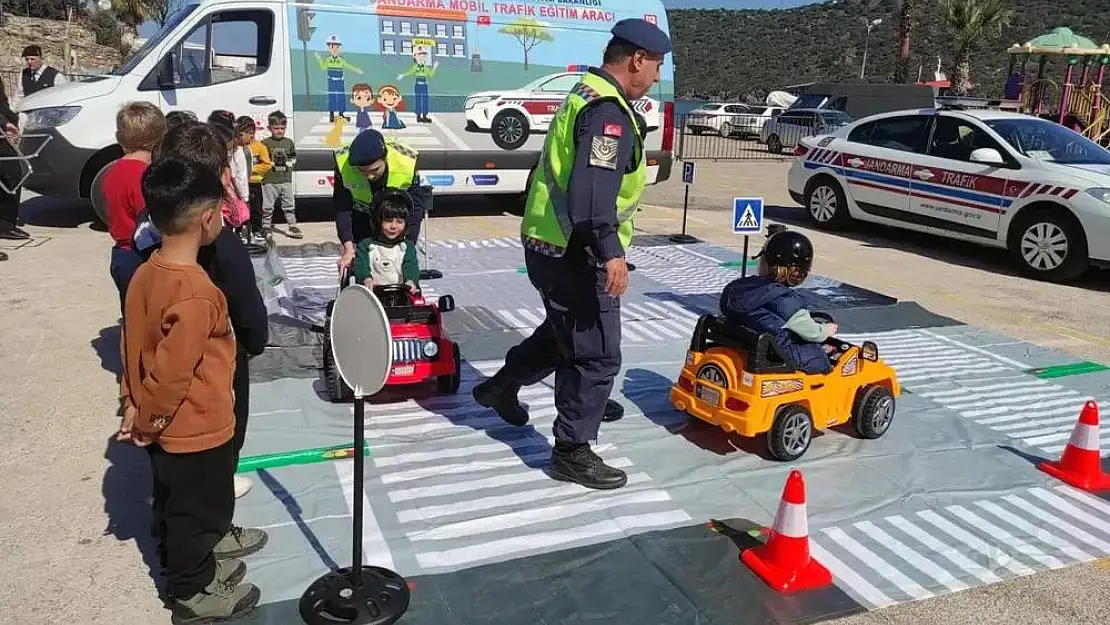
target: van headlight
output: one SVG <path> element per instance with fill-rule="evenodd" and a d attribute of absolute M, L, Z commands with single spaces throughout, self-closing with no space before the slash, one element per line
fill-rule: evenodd
<path fill-rule="evenodd" d="M 428 341 L 423 344 L 423 351 L 424 355 L 428 358 L 433 358 L 437 355 L 439 350 L 438 345 L 435 341 Z"/>
<path fill-rule="evenodd" d="M 81 106 L 63 106 L 59 107 L 49 107 L 22 112 L 26 116 L 23 128 L 23 132 L 60 127 L 70 121 L 81 111 Z"/>
<path fill-rule="evenodd" d="M 1094 188 L 1090 188 L 1085 191 L 1087 194 L 1107 204 L 1110 204 L 1110 188 L 1103 188 L 1098 187 Z"/>

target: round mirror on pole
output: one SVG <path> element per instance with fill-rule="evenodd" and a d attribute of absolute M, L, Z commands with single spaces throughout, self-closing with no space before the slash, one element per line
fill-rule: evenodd
<path fill-rule="evenodd" d="M 409 606 L 410 594 L 407 581 L 397 573 L 388 569 L 362 564 L 362 544 L 365 456 L 357 451 L 354 458 L 353 530 L 352 535 L 353 554 L 351 566 L 328 573 L 313 582 L 300 598 L 299 609 L 302 619 L 309 625 L 332 625 L 339 623 L 354 625 L 390 625 L 400 619 Z M 384 387 L 392 365 L 392 342 L 388 317 L 381 303 L 369 288 L 357 284 L 341 290 L 334 304 L 330 321 L 329 342 L 339 376 L 354 392 L 354 450 L 363 450 L 365 443 L 365 398 L 377 393 Z"/>

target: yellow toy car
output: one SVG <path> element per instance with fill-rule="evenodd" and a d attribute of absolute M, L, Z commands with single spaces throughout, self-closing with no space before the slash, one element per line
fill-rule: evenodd
<path fill-rule="evenodd" d="M 731 324 L 723 317 L 703 314 L 696 324 L 683 369 L 669 393 L 669 399 L 676 409 L 741 436 L 754 437 L 765 434 L 769 454 L 777 460 L 792 461 L 802 456 L 810 446 L 814 427 L 825 429 L 852 421 L 856 433 L 864 439 L 875 439 L 884 435 L 892 423 L 900 387 L 895 371 L 879 359 L 877 346 L 868 340 L 857 346 L 832 337 L 826 342 L 836 349 L 830 356 L 834 368 L 829 374 L 808 374 L 798 370 L 780 350 L 774 336 Z M 822 313 L 812 313 L 815 318 L 832 321 L 831 317 Z"/>

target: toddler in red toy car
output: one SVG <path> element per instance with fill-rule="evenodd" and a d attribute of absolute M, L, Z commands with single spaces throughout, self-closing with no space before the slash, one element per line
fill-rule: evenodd
<path fill-rule="evenodd" d="M 353 264 L 353 274 L 356 282 L 370 288 L 405 284 L 412 292 L 419 291 L 419 267 L 415 245 L 405 239 L 406 224 L 411 208 L 411 199 L 402 191 L 388 190 L 379 194 L 370 210 L 376 230 L 372 236 L 358 241 Z"/>

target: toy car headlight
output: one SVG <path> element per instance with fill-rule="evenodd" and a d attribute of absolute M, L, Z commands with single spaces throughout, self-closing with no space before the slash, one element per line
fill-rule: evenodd
<path fill-rule="evenodd" d="M 425 356 L 429 358 L 433 358 L 437 355 L 439 350 L 438 345 L 435 341 L 429 341 L 424 343 L 422 349 Z"/>

